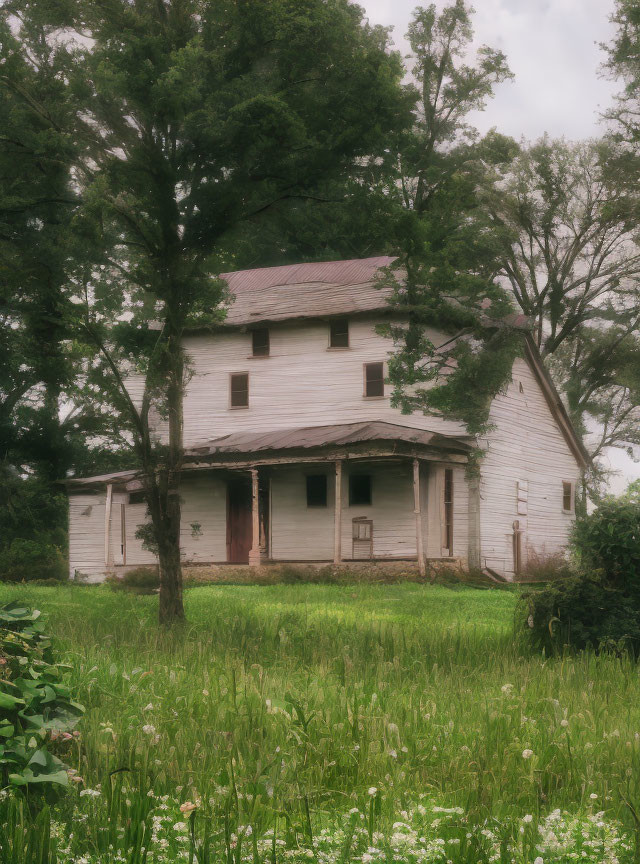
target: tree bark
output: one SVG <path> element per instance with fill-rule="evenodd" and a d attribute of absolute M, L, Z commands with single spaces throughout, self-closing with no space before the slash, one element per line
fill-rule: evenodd
<path fill-rule="evenodd" d="M 160 584 L 158 619 L 161 626 L 168 627 L 184 620 L 182 577 L 179 539 L 180 523 L 180 504 L 178 491 L 168 493 L 168 510 L 166 522 L 170 525 L 170 536 L 164 538 L 158 547 L 158 553 Z"/>
<path fill-rule="evenodd" d="M 180 475 L 184 456 L 183 435 L 184 359 L 181 342 L 182 327 L 173 320 L 170 324 L 167 349 L 168 367 L 167 403 L 169 431 L 169 442 L 166 466 L 162 472 L 159 487 L 159 512 L 162 518 L 154 524 L 158 546 L 159 571 L 160 575 L 159 624 L 167 627 L 184 619 L 180 546 L 181 507 L 180 494 Z"/>

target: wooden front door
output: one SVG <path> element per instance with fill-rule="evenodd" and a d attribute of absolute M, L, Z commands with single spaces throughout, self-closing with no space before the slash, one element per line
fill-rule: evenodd
<path fill-rule="evenodd" d="M 227 559 L 228 563 L 245 564 L 249 562 L 249 552 L 252 546 L 251 486 L 248 478 L 233 478 L 227 482 Z"/>

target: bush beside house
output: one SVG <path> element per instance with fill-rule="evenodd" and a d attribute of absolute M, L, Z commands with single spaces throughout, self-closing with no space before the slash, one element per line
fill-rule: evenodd
<path fill-rule="evenodd" d="M 541 590 L 527 592 L 523 597 L 521 611 L 535 646 L 552 653 L 565 647 L 628 650 L 635 654 L 640 653 L 640 496 L 631 494 L 620 498 L 606 498 L 595 512 L 577 520 L 572 537 L 573 574 L 561 580 L 556 580 Z"/>

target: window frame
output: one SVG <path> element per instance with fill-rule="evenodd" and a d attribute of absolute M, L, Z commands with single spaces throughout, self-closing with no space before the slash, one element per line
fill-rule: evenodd
<path fill-rule="evenodd" d="M 368 507 L 373 505 L 373 477 L 371 473 L 359 472 L 349 473 L 348 490 L 348 497 L 349 507 Z M 356 502 L 354 499 L 354 492 L 353 483 L 356 478 L 361 478 L 363 477 L 368 478 L 368 502 Z"/>
<path fill-rule="evenodd" d="M 368 361 L 363 363 L 363 398 L 371 400 L 374 399 L 385 399 L 385 361 Z M 367 391 L 368 380 L 367 375 L 367 369 L 372 366 L 380 366 L 382 371 L 381 381 L 382 391 L 380 394 L 369 394 Z"/>
<path fill-rule="evenodd" d="M 575 511 L 575 487 L 573 481 L 562 480 L 562 512 L 566 514 L 573 514 Z M 567 509 L 565 506 L 565 501 L 567 493 L 567 488 L 568 486 L 569 505 Z"/>
<path fill-rule="evenodd" d="M 251 358 L 260 358 L 260 359 L 271 356 L 270 353 L 270 329 L 267 327 L 259 327 L 251 330 L 252 346 Z M 266 334 L 266 351 L 263 353 L 256 353 L 255 336 L 260 333 Z"/>
<path fill-rule="evenodd" d="M 324 473 L 305 474 L 305 480 L 306 502 L 307 509 L 326 509 L 328 506 L 328 475 Z M 310 497 L 309 493 L 310 489 L 309 485 L 310 481 L 316 481 L 321 478 L 324 482 L 324 503 L 310 503 Z"/>
<path fill-rule="evenodd" d="M 244 372 L 229 372 L 229 393 L 228 406 L 229 410 L 245 410 L 249 408 L 250 400 L 250 375 L 248 371 Z M 238 377 L 241 376 L 246 376 L 246 404 L 238 405 L 233 405 L 233 381 L 234 377 Z"/>
<path fill-rule="evenodd" d="M 443 549 L 448 551 L 446 557 L 453 557 L 454 529 L 454 477 L 452 468 L 445 468 L 443 476 Z"/>
<path fill-rule="evenodd" d="M 348 318 L 344 317 L 329 320 L 328 350 L 348 350 L 350 347 L 350 323 Z M 335 327 L 343 323 L 346 328 L 346 345 L 333 345 L 334 327 Z"/>

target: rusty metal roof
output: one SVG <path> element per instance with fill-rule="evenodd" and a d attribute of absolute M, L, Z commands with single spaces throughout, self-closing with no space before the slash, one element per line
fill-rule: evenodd
<path fill-rule="evenodd" d="M 352 423 L 267 431 L 259 433 L 234 433 L 186 448 L 184 470 L 192 470 L 215 463 L 223 464 L 233 461 L 234 457 L 279 452 L 291 450 L 302 451 L 320 450 L 327 447 L 339 447 L 371 442 L 396 442 L 466 453 L 472 448 L 472 438 L 468 436 L 451 436 L 382 421 L 369 421 Z M 134 470 L 118 472 L 86 478 L 70 478 L 65 482 L 69 489 L 78 491 L 83 488 L 110 482 L 125 483 L 128 489 L 139 488 L 140 483 L 131 484 L 140 473 Z"/>
<path fill-rule="evenodd" d="M 276 322 L 299 318 L 317 318 L 366 312 L 388 308 L 388 301 L 391 290 L 389 286 L 381 287 L 376 280 L 376 272 L 397 260 L 389 256 L 378 256 L 364 259 L 299 264 L 232 272 L 220 275 L 226 281 L 231 294 L 231 302 L 222 326 L 245 326 L 262 322 Z"/>
<path fill-rule="evenodd" d="M 305 263 L 239 271 L 221 274 L 234 294 L 244 291 L 257 290 L 309 283 L 328 283 L 334 285 L 349 285 L 372 281 L 378 269 L 389 266 L 396 258 L 388 256 L 378 256 L 364 259 L 356 259 L 337 261 Z"/>
<path fill-rule="evenodd" d="M 234 454 L 250 454 L 267 451 L 304 450 L 332 446 L 341 446 L 365 442 L 382 441 L 400 441 L 405 443 L 470 450 L 469 439 L 464 436 L 456 437 L 382 421 L 367 421 L 353 423 L 316 426 L 252 433 L 234 433 L 188 448 L 185 456 L 190 459 L 199 459 Z"/>

